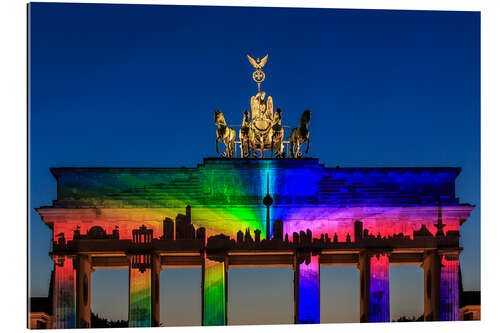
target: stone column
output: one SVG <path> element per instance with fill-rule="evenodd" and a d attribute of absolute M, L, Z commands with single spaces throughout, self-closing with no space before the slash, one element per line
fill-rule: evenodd
<path fill-rule="evenodd" d="M 227 260 L 225 255 L 209 255 L 205 253 L 203 262 L 202 271 L 202 326 L 214 326 L 227 325 Z"/>
<path fill-rule="evenodd" d="M 460 320 L 459 299 L 459 250 L 454 251 L 446 251 L 441 252 L 441 262 L 440 269 L 441 267 L 440 280 L 440 290 L 439 294 L 440 302 L 439 306 L 440 312 L 440 316 L 439 320 L 444 321 L 455 321 Z"/>
<path fill-rule="evenodd" d="M 160 274 L 162 270 L 161 265 L 161 256 L 154 254 L 151 257 L 152 262 L 151 263 L 151 279 L 152 277 L 151 285 L 151 289 L 152 301 L 151 305 L 152 327 L 160 327 Z"/>
<path fill-rule="evenodd" d="M 294 307 L 295 315 L 294 320 L 296 324 L 305 324 L 320 323 L 320 272 L 319 255 L 313 255 L 310 253 L 305 254 L 296 254 L 294 266 Z"/>
<path fill-rule="evenodd" d="M 360 322 L 369 322 L 370 317 L 369 313 L 370 307 L 370 255 L 366 252 L 361 252 L 359 256 L 359 261 L 358 268 L 360 272 Z"/>
<path fill-rule="evenodd" d="M 78 328 L 89 328 L 91 325 L 91 277 L 92 270 L 90 257 L 86 255 L 78 255 L 76 267 L 76 323 Z"/>
<path fill-rule="evenodd" d="M 458 270 L 459 260 L 458 262 L 460 249 L 440 250 L 428 251 L 424 254 L 424 258 L 422 266 L 424 270 L 424 287 L 425 291 L 424 306 L 424 320 L 429 321 L 453 321 L 460 320 L 459 301 L 459 274 Z"/>
<path fill-rule="evenodd" d="M 384 252 L 374 252 L 362 251 L 360 255 L 358 267 L 360 271 L 360 322 L 390 322 L 389 281 L 389 254 Z"/>
<path fill-rule="evenodd" d="M 55 263 L 54 270 L 54 284 L 52 306 L 53 304 L 53 328 L 57 329 L 72 328 L 77 328 L 76 321 L 76 272 L 75 270 L 76 258 L 73 256 L 60 255 L 62 256 L 52 256 Z"/>
<path fill-rule="evenodd" d="M 152 279 L 151 256 L 152 255 L 145 254 L 141 255 L 130 255 L 129 278 L 129 327 L 152 327 L 152 310 L 151 283 Z"/>
<path fill-rule="evenodd" d="M 426 251 L 424 255 L 422 267 L 424 270 L 424 321 L 440 321 L 440 316 L 439 304 L 440 302 L 440 285 L 441 263 L 441 259 L 437 252 L 438 251 Z"/>

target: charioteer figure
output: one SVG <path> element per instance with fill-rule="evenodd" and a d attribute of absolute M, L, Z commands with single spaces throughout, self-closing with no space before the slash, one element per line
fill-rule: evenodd
<path fill-rule="evenodd" d="M 241 149 L 241 158 L 246 158 L 250 157 L 257 158 L 260 151 L 260 158 L 264 158 L 264 154 L 266 150 L 270 150 L 270 158 L 285 158 L 284 143 L 286 143 L 284 133 L 284 127 L 282 124 L 282 112 L 279 108 L 274 111 L 273 99 L 261 90 L 261 84 L 265 79 L 265 74 L 262 69 L 268 60 L 268 55 L 261 59 L 254 60 L 251 56 L 247 55 L 248 60 L 255 69 L 252 75 L 253 80 L 258 84 L 258 91 L 256 95 L 251 97 L 250 103 L 251 113 L 247 110 L 244 111 L 242 124 L 239 133 L 239 141 Z M 309 133 L 308 126 L 310 121 L 311 111 L 307 109 L 302 115 L 299 127 L 293 129 L 290 136 L 289 147 L 289 158 L 300 158 L 302 155 L 300 148 L 303 143 L 307 143 L 306 154 L 309 149 Z M 217 110 L 215 113 L 215 123 L 218 127 L 217 132 L 216 147 L 217 153 L 219 153 L 218 142 L 224 142 L 227 151 L 221 153 L 222 157 L 233 157 L 235 148 L 235 137 L 236 131 L 227 125 L 221 111 Z"/>

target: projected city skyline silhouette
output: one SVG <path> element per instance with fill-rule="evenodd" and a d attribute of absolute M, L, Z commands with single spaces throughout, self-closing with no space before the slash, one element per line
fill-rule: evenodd
<path fill-rule="evenodd" d="M 111 168 L 55 168 L 51 170 L 58 182 L 58 197 L 51 207 L 42 207 L 36 210 L 54 233 L 54 242 L 51 254 L 56 264 L 54 298 L 55 328 L 90 327 L 90 274 L 94 268 L 130 268 L 129 326 L 159 326 L 159 272 L 168 266 L 202 267 L 202 325 L 227 325 L 227 279 L 229 267 L 247 266 L 256 267 L 288 266 L 294 269 L 295 323 L 320 323 L 319 282 L 320 265 L 356 265 L 360 271 L 360 322 L 388 322 L 390 317 L 389 284 L 389 264 L 421 265 L 424 270 L 424 320 L 459 320 L 458 286 L 459 228 L 468 217 L 474 206 L 460 203 L 454 192 L 454 182 L 460 168 L 327 168 L 311 158 L 291 159 L 207 158 L 198 168 L 150 168 L 123 169 Z"/>

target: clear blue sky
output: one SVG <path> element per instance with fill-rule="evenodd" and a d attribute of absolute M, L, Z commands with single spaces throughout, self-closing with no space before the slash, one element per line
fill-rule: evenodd
<path fill-rule="evenodd" d="M 480 14 L 476 12 L 397 11 L 168 6 L 68 4 L 35 4 L 30 5 L 30 191 L 31 295 L 46 296 L 52 263 L 47 254 L 50 249 L 50 233 L 33 208 L 51 204 L 56 197 L 56 183 L 49 171 L 50 167 L 78 166 L 193 167 L 205 157 L 215 156 L 213 111 L 221 108 L 229 124 L 239 124 L 257 87 L 250 78 L 252 69 L 246 58 L 247 52 L 255 57 L 269 56 L 263 88 L 283 111 L 284 125 L 297 126 L 302 110 L 312 109 L 310 156 L 329 166 L 460 166 L 463 170 L 457 180 L 456 194 L 462 202 L 477 205 L 471 217 L 462 227 L 461 244 L 464 248 L 461 259 L 465 289 L 480 289 Z M 250 297 L 262 300 L 270 290 L 276 290 L 276 296 L 255 312 L 256 322 L 263 322 L 268 311 L 284 311 L 281 318 L 290 318 L 293 299 L 292 274 L 285 269 L 263 270 L 242 273 L 235 270 L 230 278 L 231 318 L 252 317 L 242 302 Z M 322 269 L 322 321 L 352 321 L 359 313 L 356 269 Z M 391 312 L 418 315 L 423 311 L 423 283 L 420 268 L 391 268 Z M 105 309 L 118 302 L 125 302 L 123 309 L 117 307 L 110 317 L 126 319 L 127 272 L 98 272 L 93 275 L 93 309 Z M 162 282 L 171 279 L 192 298 L 178 305 L 199 314 L 199 270 L 192 269 L 174 273 L 163 271 Z M 162 290 L 162 304 L 179 297 Z M 265 288 L 232 288 L 248 283 Z M 100 293 L 123 285 L 109 297 Z M 347 303 L 355 313 L 344 311 Z"/>

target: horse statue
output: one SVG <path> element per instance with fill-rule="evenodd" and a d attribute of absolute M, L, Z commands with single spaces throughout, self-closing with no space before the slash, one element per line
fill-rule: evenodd
<path fill-rule="evenodd" d="M 235 130 L 227 126 L 227 125 L 222 112 L 219 110 L 214 111 L 214 120 L 217 127 L 216 134 L 216 151 L 218 155 L 219 153 L 218 142 L 223 142 L 225 145 L 226 151 L 221 154 L 222 157 L 233 157 L 234 151 L 234 144 L 236 136 Z"/>
<path fill-rule="evenodd" d="M 250 121 L 249 119 L 250 115 L 248 110 L 245 110 L 244 112 L 242 124 L 239 132 L 239 136 L 241 145 L 241 158 L 247 157 L 250 156 L 250 146 L 249 137 L 250 125 Z"/>
<path fill-rule="evenodd" d="M 290 158 L 299 158 L 303 155 L 300 151 L 301 144 L 307 142 L 307 147 L 305 153 L 308 153 L 310 143 L 308 126 L 309 126 L 311 115 L 311 111 L 306 109 L 303 113 L 300 119 L 300 124 L 298 128 L 294 128 L 291 132 L 290 136 L 289 153 Z"/>
<path fill-rule="evenodd" d="M 282 126 L 282 111 L 278 107 L 274 115 L 272 129 L 271 127 L 272 132 L 271 145 L 271 156 L 273 156 L 273 152 L 277 158 L 285 158 L 285 153 L 283 150 L 283 146 L 284 130 Z"/>

